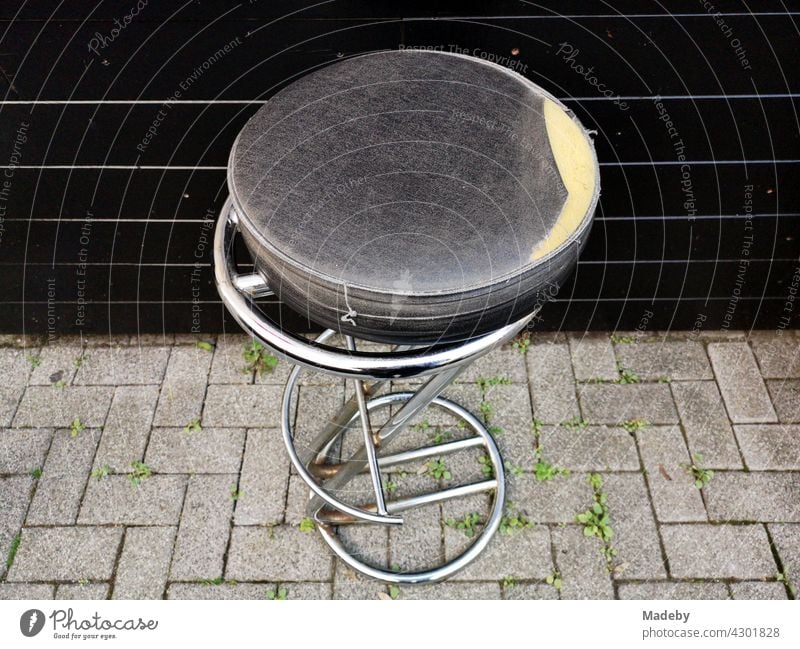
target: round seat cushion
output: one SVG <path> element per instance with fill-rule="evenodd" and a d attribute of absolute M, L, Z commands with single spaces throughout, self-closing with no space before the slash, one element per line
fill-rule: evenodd
<path fill-rule="evenodd" d="M 256 264 L 280 300 L 313 322 L 368 340 L 421 343 L 470 338 L 513 321 L 555 296 L 584 244 L 599 195 L 599 172 L 592 142 L 573 114 L 544 90 L 507 68 L 471 57 L 438 52 L 402 50 L 370 54 L 344 60 L 304 76 L 275 94 L 248 122 L 233 145 L 228 168 L 228 184 L 239 227 Z"/>

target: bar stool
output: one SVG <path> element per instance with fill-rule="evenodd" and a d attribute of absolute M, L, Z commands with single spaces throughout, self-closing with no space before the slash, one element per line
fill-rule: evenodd
<path fill-rule="evenodd" d="M 215 280 L 223 303 L 246 332 L 294 365 L 284 391 L 281 423 L 283 438 L 294 469 L 310 490 L 307 513 L 332 551 L 352 568 L 371 577 L 400 585 L 444 580 L 478 557 L 502 522 L 505 500 L 505 473 L 500 451 L 484 421 L 440 394 L 471 362 L 520 333 L 571 272 L 587 237 L 599 195 L 599 170 L 591 139 L 573 114 L 549 93 L 507 68 L 464 55 L 408 50 L 373 53 L 344 60 L 302 77 L 273 96 L 246 124 L 233 146 L 228 167 L 229 198 L 217 223 L 214 246 Z M 372 561 L 342 539 L 357 525 L 402 527 L 405 512 L 478 495 L 490 496 L 489 512 L 469 546 L 435 565 L 414 569 Z M 300 441 L 292 410 L 301 373 L 309 370 L 348 379 L 353 394 L 314 436 Z M 463 483 L 446 485 L 441 467 L 434 488 L 424 493 L 394 494 L 385 477 L 393 470 L 471 450 L 482 453 L 481 476 Z M 452 432 L 443 440 L 391 452 L 425 412 L 451 418 Z M 290 331 L 264 313 L 264 299 L 277 300 L 313 326 L 327 328 L 314 341 Z M 234 252 L 243 247 L 252 260 L 252 270 L 242 270 Z M 359 443 L 341 457 L 344 435 L 356 435 Z M 397 380 L 409 389 L 385 392 Z"/>

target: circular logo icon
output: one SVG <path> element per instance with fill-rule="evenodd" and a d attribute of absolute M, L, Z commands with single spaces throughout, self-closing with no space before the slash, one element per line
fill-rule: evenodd
<path fill-rule="evenodd" d="M 43 628 L 45 621 L 45 617 L 43 612 L 37 609 L 31 609 L 24 612 L 20 619 L 20 629 L 23 635 L 27 637 L 32 637 L 38 634 Z"/>

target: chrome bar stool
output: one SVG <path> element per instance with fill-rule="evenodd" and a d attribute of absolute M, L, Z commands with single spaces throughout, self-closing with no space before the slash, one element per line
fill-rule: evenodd
<path fill-rule="evenodd" d="M 543 89 L 504 67 L 463 55 L 407 50 L 368 54 L 348 59 L 306 75 L 277 93 L 247 123 L 233 146 L 228 167 L 229 198 L 218 221 L 214 245 L 215 279 L 221 299 L 245 331 L 295 365 L 288 377 L 282 404 L 282 433 L 292 465 L 310 490 L 307 513 L 333 552 L 352 568 L 373 578 L 399 584 L 428 583 L 447 578 L 478 557 L 500 525 L 505 503 L 505 478 L 502 457 L 486 423 L 441 394 L 469 364 L 522 331 L 570 273 L 587 238 L 599 194 L 599 169 L 590 136 L 570 111 Z M 487 516 L 470 544 L 458 554 L 418 570 L 380 564 L 342 539 L 355 525 L 402 527 L 405 515 L 413 510 L 477 496 L 491 497 Z M 315 435 L 301 441 L 292 413 L 301 372 L 310 370 L 348 379 L 352 395 Z M 386 478 L 393 470 L 467 451 L 481 452 L 482 475 L 463 482 L 439 480 L 425 493 L 395 494 Z M 453 433 L 432 443 L 392 451 L 424 413 L 436 410 L 453 421 Z M 275 299 L 314 326 L 327 328 L 314 341 L 288 330 L 265 314 L 264 299 Z M 243 271 L 234 254 L 236 247 L 247 249 L 253 266 Z M 359 441 L 347 452 L 344 435 Z M 397 380 L 410 390 L 390 391 Z"/>

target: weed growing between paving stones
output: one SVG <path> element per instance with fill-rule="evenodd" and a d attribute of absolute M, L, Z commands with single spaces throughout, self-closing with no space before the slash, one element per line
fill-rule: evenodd
<path fill-rule="evenodd" d="M 478 457 L 478 460 L 482 474 L 488 479 L 494 478 L 494 469 L 490 457 L 486 455 L 482 455 Z"/>
<path fill-rule="evenodd" d="M 41 477 L 43 472 L 41 467 L 36 467 L 30 471 L 30 475 L 34 478 L 37 479 Z"/>
<path fill-rule="evenodd" d="M 476 512 L 471 512 L 473 513 L 466 514 L 463 519 L 458 520 L 453 518 L 449 518 L 444 522 L 447 526 L 458 530 L 462 530 L 469 539 L 475 536 L 475 529 L 481 522 L 480 514 Z"/>
<path fill-rule="evenodd" d="M 618 344 L 637 344 L 638 342 L 636 338 L 632 336 L 611 335 L 610 338 L 613 343 Z"/>
<path fill-rule="evenodd" d="M 209 352 L 214 352 L 214 345 L 206 341 L 196 341 L 196 347 L 204 351 Z"/>
<path fill-rule="evenodd" d="M 78 436 L 86 428 L 79 419 L 81 418 L 75 417 L 71 423 L 70 428 L 70 436 L 74 438 Z"/>
<path fill-rule="evenodd" d="M 269 373 L 273 372 L 279 361 L 277 357 L 268 352 L 262 344 L 258 340 L 253 340 L 243 348 L 243 357 L 246 363 L 244 370 L 247 373 L 254 372 L 257 376 L 263 373 Z"/>
<path fill-rule="evenodd" d="M 513 576 L 505 576 L 503 579 L 503 588 L 512 588 L 517 586 L 518 582 L 517 578 Z"/>
<path fill-rule="evenodd" d="M 214 578 L 203 579 L 201 583 L 206 586 L 221 585 L 225 582 L 222 576 Z"/>
<path fill-rule="evenodd" d="M 91 477 L 92 477 L 98 480 L 102 479 L 115 472 L 109 465 L 104 465 L 94 469 L 91 473 Z"/>
<path fill-rule="evenodd" d="M 196 433 L 201 431 L 202 429 L 199 419 L 195 418 L 188 423 L 183 429 L 183 433 Z"/>
<path fill-rule="evenodd" d="M 21 542 L 21 534 L 17 534 L 12 540 L 9 551 L 7 556 L 6 565 L 6 569 L 10 570 L 12 566 Z"/>
<path fill-rule="evenodd" d="M 614 568 L 613 561 L 617 554 L 617 550 L 611 545 L 611 540 L 614 536 L 607 504 L 607 496 L 602 490 L 602 477 L 598 474 L 590 474 L 588 480 L 594 494 L 594 502 L 591 508 L 585 512 L 577 515 L 576 520 L 583 525 L 584 535 L 588 537 L 598 537 L 602 543 L 602 552 L 606 562 L 606 566 L 610 573 Z"/>
<path fill-rule="evenodd" d="M 650 423 L 643 419 L 635 418 L 620 423 L 619 426 L 626 430 L 629 434 L 633 434 L 638 431 L 643 429 L 650 425 Z"/>
<path fill-rule="evenodd" d="M 556 590 L 560 591 L 562 587 L 562 579 L 559 571 L 555 570 L 552 574 L 547 576 L 545 580 L 548 585 L 552 585 Z"/>
<path fill-rule="evenodd" d="M 702 465 L 703 457 L 699 454 L 692 454 L 693 463 L 689 464 L 685 464 L 681 466 L 690 473 L 694 480 L 695 488 L 702 489 L 710 482 L 714 475 L 714 471 L 712 470 L 703 468 Z"/>
<path fill-rule="evenodd" d="M 32 367 L 34 369 L 40 366 L 41 364 L 41 360 L 40 356 L 36 355 L 28 355 L 26 358 Z"/>
<path fill-rule="evenodd" d="M 534 436 L 534 456 L 536 460 L 534 467 L 534 473 L 537 480 L 541 482 L 549 481 L 558 476 L 569 476 L 569 470 L 552 464 L 544 459 L 541 443 L 541 431 L 542 423 L 534 418 L 531 424 L 531 430 Z"/>
<path fill-rule="evenodd" d="M 73 363 L 76 368 L 80 368 L 85 360 L 89 358 L 89 354 L 83 354 L 73 359 Z"/>
<path fill-rule="evenodd" d="M 235 502 L 239 500 L 240 498 L 244 496 L 244 492 L 240 491 L 237 487 L 237 485 L 232 485 L 230 491 L 230 496 L 231 500 Z"/>
<path fill-rule="evenodd" d="M 585 428 L 589 425 L 589 422 L 585 419 L 578 417 L 573 417 L 572 419 L 561 422 L 559 425 L 569 430 L 579 430 Z"/>
<path fill-rule="evenodd" d="M 147 465 L 140 461 L 134 461 L 130 464 L 133 470 L 129 475 L 129 480 L 135 487 L 139 487 L 143 481 L 152 476 L 152 469 Z"/>
<path fill-rule="evenodd" d="M 621 363 L 617 362 L 617 368 L 619 376 L 617 383 L 622 384 L 634 384 L 639 383 L 640 380 L 638 376 L 631 370 L 622 366 Z"/>
<path fill-rule="evenodd" d="M 279 587 L 277 590 L 273 589 L 267 590 L 265 596 L 267 600 L 287 600 L 288 594 L 286 587 Z"/>
<path fill-rule="evenodd" d="M 532 527 L 532 523 L 527 518 L 521 510 L 516 510 L 514 503 L 510 501 L 506 505 L 506 509 L 499 526 L 499 532 L 504 535 L 511 535 L 519 531 Z"/>
<path fill-rule="evenodd" d="M 521 354 L 525 355 L 527 352 L 531 343 L 530 333 L 523 334 L 512 343 L 513 348 L 520 352 Z"/>
<path fill-rule="evenodd" d="M 490 422 L 495 413 L 495 407 L 486 399 L 488 387 L 502 385 L 507 385 L 511 383 L 510 379 L 506 377 L 496 376 L 490 377 L 480 377 L 475 381 L 479 389 L 481 399 L 478 408 L 484 423 L 491 434 L 500 436 L 503 432 L 502 428 L 497 426 L 490 426 Z"/>
<path fill-rule="evenodd" d="M 66 387 L 67 383 L 65 379 L 62 378 L 53 383 L 52 386 L 56 388 L 62 388 Z"/>
<path fill-rule="evenodd" d="M 796 586 L 791 582 L 789 575 L 789 567 L 785 568 L 783 573 L 778 573 L 776 577 L 777 581 L 783 583 L 787 588 L 792 596 L 792 597 L 797 598 L 798 596 L 798 590 Z"/>
<path fill-rule="evenodd" d="M 307 533 L 315 530 L 316 526 L 312 518 L 306 517 L 301 520 L 298 526 L 301 532 Z"/>
<path fill-rule="evenodd" d="M 438 480 L 442 479 L 449 480 L 452 478 L 451 472 L 447 468 L 444 461 L 440 458 L 429 461 L 425 466 L 427 473 Z"/>

